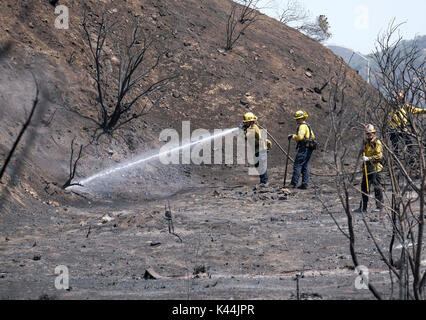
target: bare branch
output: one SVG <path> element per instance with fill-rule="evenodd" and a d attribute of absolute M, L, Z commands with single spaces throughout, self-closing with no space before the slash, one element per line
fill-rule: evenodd
<path fill-rule="evenodd" d="M 149 76 L 159 67 L 163 53 L 154 56 L 155 48 L 152 48 L 154 44 L 154 38 L 148 36 L 141 26 L 142 22 L 135 19 L 129 36 L 115 32 L 116 22 L 108 23 L 109 19 L 104 11 L 96 29 L 96 45 L 93 41 L 90 33 L 86 15 L 83 22 L 83 27 L 91 52 L 91 60 L 93 61 L 99 108 L 98 107 L 99 120 L 94 122 L 103 130 L 97 138 L 104 133 L 110 134 L 119 127 L 135 119 L 140 118 L 140 113 L 137 117 L 128 115 L 134 114 L 133 108 L 140 99 L 149 95 L 162 88 L 176 76 L 170 76 L 157 81 L 150 81 Z M 115 73 L 107 72 L 106 63 L 111 63 L 113 60 L 119 71 Z M 115 44 L 116 51 L 113 55 L 112 50 L 105 52 L 104 46 L 107 41 Z M 111 92 L 110 88 L 116 86 L 115 95 Z M 105 97 L 112 102 L 106 103 Z"/>
<path fill-rule="evenodd" d="M 260 0 L 242 0 L 242 5 L 238 6 L 236 3 L 232 3 L 230 12 L 228 16 L 226 30 L 226 41 L 225 50 L 232 50 L 234 45 L 240 38 L 244 33 L 248 27 L 260 19 L 261 13 L 258 11 L 257 4 Z M 237 11 L 241 13 L 237 16 Z"/>
<path fill-rule="evenodd" d="M 61 189 L 65 189 L 71 186 L 73 186 L 77 185 L 82 186 L 78 183 L 72 183 L 73 178 L 74 179 L 76 172 L 77 167 L 82 155 L 83 145 L 80 145 L 80 147 L 76 160 L 74 160 L 74 146 L 75 136 L 72 140 L 71 145 L 71 151 L 69 167 L 69 175 L 68 179 L 64 184 Z"/>

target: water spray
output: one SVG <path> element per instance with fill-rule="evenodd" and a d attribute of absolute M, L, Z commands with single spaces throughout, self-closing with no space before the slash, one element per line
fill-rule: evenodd
<path fill-rule="evenodd" d="M 176 147 L 170 150 L 164 151 L 142 159 L 140 159 L 124 164 L 108 169 L 104 170 L 85 179 L 79 182 L 77 186 L 83 187 L 87 184 L 92 181 L 109 175 L 118 171 L 124 170 L 137 165 L 148 162 L 159 157 L 179 151 L 185 148 L 189 148 L 197 144 L 206 142 L 232 133 L 242 128 L 238 127 L 226 130 L 215 135 L 204 138 L 197 141 L 191 142 L 186 143 L 185 145 Z M 70 186 L 65 189 L 71 188 Z"/>

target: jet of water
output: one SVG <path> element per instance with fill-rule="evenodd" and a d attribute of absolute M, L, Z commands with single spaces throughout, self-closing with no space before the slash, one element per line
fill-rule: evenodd
<path fill-rule="evenodd" d="M 85 179 L 78 183 L 80 186 L 84 186 L 93 181 L 109 175 L 122 170 L 147 162 L 160 157 L 160 156 L 165 155 L 179 151 L 185 148 L 188 148 L 194 145 L 201 143 L 227 135 L 240 129 L 238 126 L 237 128 L 229 129 L 211 136 L 193 142 L 189 142 L 184 145 L 159 153 L 153 155 L 145 158 L 136 160 L 128 163 L 104 170 Z"/>

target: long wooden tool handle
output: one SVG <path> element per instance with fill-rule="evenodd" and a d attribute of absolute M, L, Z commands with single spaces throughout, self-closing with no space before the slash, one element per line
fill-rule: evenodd
<path fill-rule="evenodd" d="M 364 170 L 365 174 L 366 182 L 367 193 L 369 193 L 369 186 L 368 179 L 367 168 L 365 160 L 364 162 Z M 365 151 L 363 154 L 363 158 L 365 155 Z"/>

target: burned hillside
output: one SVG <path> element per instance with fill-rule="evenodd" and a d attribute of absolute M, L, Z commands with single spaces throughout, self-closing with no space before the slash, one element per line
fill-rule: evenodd
<path fill-rule="evenodd" d="M 347 220 L 340 204 L 332 149 L 335 142 L 345 144 L 344 154 L 349 155 L 338 164 L 345 169 L 358 167 L 358 152 L 362 144 L 364 123 L 369 120 L 366 106 L 374 107 L 376 91 L 329 49 L 299 32 L 263 14 L 242 33 L 231 49 L 227 47 L 227 26 L 233 3 L 226 0 L 150 0 L 58 1 L 56 7 L 46 0 L 2 1 L 0 11 L 0 164 L 5 161 L 36 100 L 37 109 L 5 172 L 0 187 L 0 298 L 117 299 L 296 299 L 295 279 L 304 274 L 300 282 L 305 299 L 358 299 L 373 298 L 367 290 L 357 290 L 353 284 L 356 276 L 346 237 L 340 228 Z M 269 186 L 259 189 L 257 176 L 248 176 L 248 166 L 243 164 L 163 165 L 157 161 L 141 161 L 155 156 L 167 140 L 160 136 L 164 129 L 175 129 L 181 136 L 183 122 L 190 121 L 191 129 L 227 129 L 239 127 L 246 112 L 253 112 L 274 140 L 268 156 Z M 311 160 L 312 184 L 308 190 L 282 189 L 288 135 L 296 130 L 294 113 L 304 109 L 320 143 Z M 387 272 L 360 216 L 355 216 L 355 230 L 363 235 L 357 238 L 357 250 L 378 288 L 385 290 Z M 71 290 L 55 289 L 53 272 L 57 266 L 68 266 L 70 273 Z M 54 12 L 59 5 L 69 9 L 69 26 L 65 29 L 54 27 L 61 12 Z M 386 216 L 375 214 L 368 217 L 374 231 L 388 230 Z M 99 178 L 91 191 L 67 186 L 91 179 L 98 174 Z M 346 194 L 354 207 L 361 197 L 354 188 Z M 336 124 L 349 123 L 342 138 L 336 131 Z M 360 174 L 351 183 L 358 189 Z M 292 160 L 288 167 L 287 183 L 291 174 Z M 292 143 L 290 150 L 293 159 L 296 146 Z M 132 162 L 141 162 L 138 166 L 126 167 Z M 389 241 L 387 233 L 379 241 Z"/>

